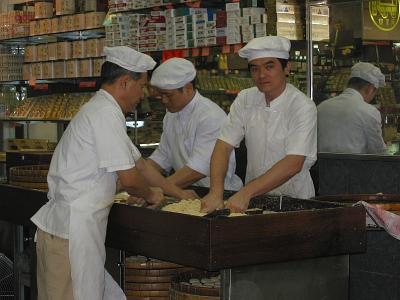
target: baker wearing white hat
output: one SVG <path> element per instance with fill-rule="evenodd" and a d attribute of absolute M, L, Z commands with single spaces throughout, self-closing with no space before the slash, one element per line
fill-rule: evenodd
<path fill-rule="evenodd" d="M 373 99 L 376 93 L 377 89 L 385 85 L 385 77 L 382 73 L 379 68 L 369 63 L 360 62 L 352 66 L 347 87 L 342 94 L 322 102 L 318 107 L 318 151 L 323 152 L 348 153 L 361 154 L 381 154 L 386 152 L 386 146 L 382 137 L 381 114 L 373 105 L 369 104 Z"/>
<path fill-rule="evenodd" d="M 104 268 L 105 258 L 105 240 L 108 216 L 116 189 L 117 178 L 129 193 L 143 198 L 150 203 L 157 203 L 163 199 L 163 192 L 181 198 L 187 198 L 191 194 L 170 183 L 141 158 L 140 154 L 127 135 L 124 114 L 133 109 L 143 95 L 143 89 L 147 81 L 147 71 L 155 67 L 155 62 L 147 55 L 140 53 L 129 47 L 122 46 L 104 49 L 106 60 L 101 69 L 101 88 L 88 103 L 84 105 L 72 120 L 63 135 L 53 155 L 47 180 L 49 188 L 48 196 L 49 200 L 31 219 L 38 226 L 37 239 L 37 267 L 38 299 L 72 299 L 76 300 L 99 299 L 126 299 L 124 293 Z M 148 182 L 163 189 L 149 187 Z"/>
<path fill-rule="evenodd" d="M 221 128 L 221 132 L 213 152 L 211 164 L 211 186 L 209 194 L 202 201 L 203 211 L 210 211 L 223 206 L 222 195 L 223 188 L 222 179 L 226 170 L 227 155 L 245 138 L 247 154 L 246 185 L 231 197 L 225 205 L 233 211 L 244 211 L 248 206 L 250 199 L 255 196 L 267 193 L 292 196 L 298 198 L 308 198 L 313 197 L 315 193 L 309 170 L 316 160 L 317 145 L 316 136 L 316 109 L 312 100 L 286 81 L 290 66 L 288 62 L 290 47 L 290 41 L 286 38 L 275 36 L 270 36 L 253 39 L 239 51 L 239 56 L 248 59 L 250 73 L 257 87 L 242 90 L 233 103 L 226 121 Z"/>
<path fill-rule="evenodd" d="M 209 187 L 209 171 L 211 155 L 222 123 L 226 117 L 225 112 L 216 104 L 209 99 L 201 95 L 195 88 L 196 69 L 190 61 L 182 58 L 170 58 L 163 63 L 152 73 L 151 84 L 159 95 L 160 100 L 168 110 L 163 121 L 163 131 L 159 146 L 150 157 L 150 161 L 160 172 L 163 170 L 168 172 L 173 169 L 174 173 L 167 179 L 182 188 L 193 184 L 198 186 Z M 236 164 L 233 152 L 229 158 L 228 172 L 225 177 L 225 187 L 230 190 L 239 190 L 242 185 L 240 178 L 234 173 Z"/>

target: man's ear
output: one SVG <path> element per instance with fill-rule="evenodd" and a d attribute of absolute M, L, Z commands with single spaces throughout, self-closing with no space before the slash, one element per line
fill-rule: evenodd
<path fill-rule="evenodd" d="M 292 62 L 288 61 L 286 66 L 284 70 L 285 74 L 285 75 L 289 75 L 291 68 L 291 63 Z"/>

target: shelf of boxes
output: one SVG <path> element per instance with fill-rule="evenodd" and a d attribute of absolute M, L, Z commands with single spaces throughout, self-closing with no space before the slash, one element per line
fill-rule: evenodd
<path fill-rule="evenodd" d="M 177 4 L 182 4 L 199 1 L 197 0 L 181 0 L 173 1 L 153 0 L 109 0 L 108 2 L 109 12 L 113 13 L 116 12 L 132 11 L 146 9 L 155 7 L 159 7 L 172 5 Z"/>
<path fill-rule="evenodd" d="M 100 76 L 101 70 L 101 66 L 105 60 L 101 53 L 106 39 L 93 39 L 59 42 L 37 45 L 30 45 L 25 48 L 25 62 L 23 66 L 23 79 L 28 80 L 32 78 L 41 79 L 69 78 L 82 77 Z"/>
<path fill-rule="evenodd" d="M 72 94 L 56 94 L 45 96 L 28 98 L 24 100 L 8 115 L 4 116 L 3 120 L 14 121 L 22 121 L 20 120 L 29 121 L 69 121 L 77 113 L 81 106 L 87 102 L 93 95 L 92 93 L 76 93 Z"/>
<path fill-rule="evenodd" d="M 218 10 L 207 8 L 196 8 L 184 7 L 155 11 L 148 13 L 138 13 L 128 12 L 111 14 L 110 19 L 110 23 L 105 27 L 106 33 L 106 45 L 111 46 L 128 45 L 143 52 L 156 51 L 168 49 L 182 49 L 204 47 L 231 44 L 238 44 L 246 42 L 254 37 L 265 36 L 267 33 L 266 28 L 267 16 L 264 8 L 257 7 L 245 8 L 240 8 L 239 3 L 227 3 L 225 6 L 226 10 Z"/>

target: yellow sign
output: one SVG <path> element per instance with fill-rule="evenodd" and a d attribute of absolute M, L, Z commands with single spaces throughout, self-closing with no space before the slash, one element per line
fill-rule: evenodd
<path fill-rule="evenodd" d="M 392 31 L 396 27 L 399 22 L 400 18 L 400 0 L 369 0 L 369 11 L 370 17 L 376 27 L 383 31 Z"/>

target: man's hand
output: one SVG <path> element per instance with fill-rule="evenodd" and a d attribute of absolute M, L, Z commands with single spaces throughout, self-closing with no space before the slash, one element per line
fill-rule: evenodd
<path fill-rule="evenodd" d="M 208 193 L 201 201 L 201 212 L 209 213 L 217 209 L 220 209 L 224 207 L 223 199 L 222 197 L 217 195 L 218 194 Z"/>
<path fill-rule="evenodd" d="M 145 199 L 141 197 L 135 197 L 137 196 L 130 195 L 128 199 L 127 200 L 127 204 L 133 205 L 137 205 L 142 206 L 146 203 Z"/>
<path fill-rule="evenodd" d="M 194 190 L 182 190 L 182 192 L 180 194 L 180 199 L 198 199 L 200 198 Z"/>
<path fill-rule="evenodd" d="M 248 207 L 250 201 L 250 197 L 244 193 L 240 191 L 238 192 L 229 198 L 227 204 L 224 206 L 229 209 L 230 209 L 231 212 L 244 212 Z"/>
<path fill-rule="evenodd" d="M 147 203 L 151 204 L 150 207 L 154 207 L 164 200 L 164 195 L 162 189 L 157 187 L 150 187 L 150 192 L 149 196 L 145 199 Z"/>

